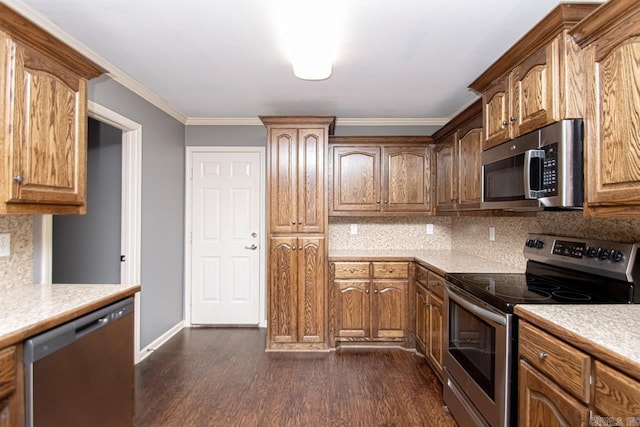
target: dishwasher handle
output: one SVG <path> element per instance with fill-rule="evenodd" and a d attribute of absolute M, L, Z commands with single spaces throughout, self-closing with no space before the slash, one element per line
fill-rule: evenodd
<path fill-rule="evenodd" d="M 69 345 L 87 335 L 126 315 L 133 313 L 134 307 L 134 297 L 130 297 L 93 312 L 29 339 L 24 342 L 24 352 L 23 359 L 25 364 L 31 364 Z"/>

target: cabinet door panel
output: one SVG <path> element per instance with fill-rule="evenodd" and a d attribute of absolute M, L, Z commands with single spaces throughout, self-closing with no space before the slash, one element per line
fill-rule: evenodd
<path fill-rule="evenodd" d="M 598 413 L 604 416 L 615 417 L 635 417 L 640 415 L 640 382 L 604 364 L 599 361 L 595 361 L 594 380 L 594 406 Z"/>
<path fill-rule="evenodd" d="M 587 83 L 585 160 L 587 184 L 587 204 L 594 206 L 612 204 L 622 205 L 640 205 L 640 124 L 637 118 L 640 104 L 640 37 L 634 37 L 619 45 L 601 58 L 595 57 L 598 53 L 594 47 L 589 47 L 584 51 L 588 62 L 587 71 Z M 623 209 L 619 214 L 624 215 Z"/>
<path fill-rule="evenodd" d="M 299 130 L 298 171 L 299 175 L 297 191 L 298 195 L 298 232 L 309 233 L 322 233 L 324 229 L 325 203 L 324 191 L 325 181 L 324 175 L 325 161 L 325 142 L 324 128 L 304 129 Z"/>
<path fill-rule="evenodd" d="M 436 176 L 437 188 L 436 192 L 437 206 L 437 211 L 450 211 L 455 209 L 457 197 L 457 185 L 455 179 L 454 159 L 455 157 L 455 134 L 451 134 L 451 136 L 437 146 L 436 151 Z"/>
<path fill-rule="evenodd" d="M 458 186 L 459 190 L 458 195 L 458 207 L 462 209 L 467 208 L 479 208 L 481 200 L 482 146 L 482 129 L 479 128 L 471 130 L 460 138 L 458 142 Z"/>
<path fill-rule="evenodd" d="M 331 207 L 333 212 L 357 211 L 362 212 L 380 212 L 380 147 L 334 147 L 333 154 L 332 199 Z"/>
<path fill-rule="evenodd" d="M 325 304 L 324 255 L 324 238 L 298 238 L 298 336 L 301 342 L 320 343 L 324 342 L 325 334 L 324 308 Z"/>
<path fill-rule="evenodd" d="M 428 321 L 429 317 L 427 301 L 427 291 L 421 286 L 416 286 L 416 339 L 419 350 L 424 352 L 425 356 L 427 354 L 428 342 Z"/>
<path fill-rule="evenodd" d="M 511 95 L 513 118 L 510 122 L 513 127 L 512 131 L 514 136 L 529 132 L 557 120 L 558 82 L 554 75 L 557 69 L 558 43 L 556 39 L 554 42 L 544 47 L 530 57 L 512 71 L 512 80 Z"/>
<path fill-rule="evenodd" d="M 587 427 L 589 419 L 589 409 L 571 397 L 546 377 L 525 362 L 520 360 L 518 379 L 519 383 L 519 404 L 518 413 L 519 421 L 518 425 L 522 427 L 535 427 L 539 426 L 552 427 Z"/>
<path fill-rule="evenodd" d="M 86 180 L 84 172 L 86 168 L 86 120 L 82 119 L 86 117 L 86 81 L 60 65 L 48 64 L 49 60 L 36 51 L 18 44 L 9 43 L 11 52 L 15 55 L 13 75 L 15 75 L 13 105 L 13 172 L 11 177 L 20 176 L 12 183 L 9 201 L 79 205 L 84 205 Z"/>
<path fill-rule="evenodd" d="M 484 150 L 504 142 L 510 138 L 509 113 L 509 103 L 508 94 L 509 80 L 508 76 L 499 80 L 483 93 L 483 100 L 484 106 L 483 111 L 484 115 L 483 120 L 483 128 L 485 133 Z"/>
<path fill-rule="evenodd" d="M 297 129 L 281 129 L 275 128 L 271 130 L 270 158 L 270 182 L 269 186 L 270 194 L 269 198 L 270 228 L 271 233 L 292 233 L 297 231 L 297 174 Z"/>
<path fill-rule="evenodd" d="M 444 332 L 443 301 L 432 293 L 429 293 L 428 297 L 429 319 L 428 344 L 428 357 L 437 373 L 443 378 L 443 365 L 442 367 L 443 358 Z"/>
<path fill-rule="evenodd" d="M 373 284 L 372 313 L 372 334 L 373 338 L 401 338 L 405 337 L 406 315 L 406 304 L 407 280 L 385 280 L 375 281 L 374 279 Z"/>
<path fill-rule="evenodd" d="M 269 330 L 270 342 L 277 343 L 297 343 L 297 303 L 298 297 L 297 274 L 297 239 L 290 237 L 271 237 L 269 268 L 270 272 L 269 291 Z"/>
<path fill-rule="evenodd" d="M 430 162 L 430 149 L 426 147 L 383 147 L 383 201 L 382 210 L 392 212 L 429 212 L 431 208 L 431 186 L 430 177 L 431 173 Z"/>
<path fill-rule="evenodd" d="M 368 280 L 335 280 L 336 303 L 335 312 L 337 326 L 336 333 L 336 337 L 369 338 L 370 324 L 370 307 L 369 288 L 370 284 Z"/>

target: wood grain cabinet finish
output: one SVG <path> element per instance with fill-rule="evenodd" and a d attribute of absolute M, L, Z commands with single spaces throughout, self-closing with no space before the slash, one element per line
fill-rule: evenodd
<path fill-rule="evenodd" d="M 640 110 L 640 26 L 640 3 L 635 1 L 613 0 L 603 5 L 599 10 L 575 27 L 570 33 L 584 50 L 586 82 L 585 144 L 585 216 L 604 217 L 640 217 L 640 122 L 637 115 Z"/>
<path fill-rule="evenodd" d="M 433 208 L 433 173 L 430 137 L 330 137 L 329 195 L 330 203 L 329 216 L 363 216 L 402 215 L 410 213 L 431 213 Z"/>
<path fill-rule="evenodd" d="M 357 341 L 362 342 L 398 342 L 405 343 L 409 333 L 407 321 L 409 315 L 408 305 L 409 265 L 405 262 L 331 262 L 330 266 L 332 286 L 331 284 L 330 325 L 333 346 L 337 342 Z M 363 263 L 367 265 L 368 276 L 362 278 L 362 267 Z"/>
<path fill-rule="evenodd" d="M 279 349 L 295 349 L 297 344 L 311 344 L 311 348 L 325 348 L 325 300 L 324 281 L 325 243 L 322 237 L 297 238 L 291 237 L 272 237 L 270 247 L 270 262 L 269 333 L 268 348 Z"/>
<path fill-rule="evenodd" d="M 327 291 L 326 258 L 327 252 L 326 167 L 327 140 L 336 118 L 331 116 L 260 116 L 267 129 L 267 185 L 268 193 L 267 222 L 270 245 L 267 260 L 268 279 L 267 288 L 267 350 L 327 350 Z"/>
<path fill-rule="evenodd" d="M 443 300 L 432 292 L 429 293 L 428 301 L 429 311 L 428 358 L 435 372 L 441 380 L 444 378 L 443 365 L 444 326 L 444 307 Z"/>
<path fill-rule="evenodd" d="M 417 349 L 424 354 L 428 362 L 438 377 L 442 382 L 444 377 L 443 365 L 444 331 L 444 285 L 445 279 L 441 276 L 416 263 L 415 270 L 416 291 L 415 306 L 415 318 L 416 322 L 415 329 Z"/>
<path fill-rule="evenodd" d="M 3 132 L 0 142 L 5 160 L 5 170 L 0 176 L 0 213 L 30 214 L 65 213 L 81 214 L 86 212 L 87 81 L 102 74 L 103 70 L 5 6 L 0 5 L 0 116 Z"/>
<path fill-rule="evenodd" d="M 595 347 L 587 346 L 593 354 L 582 351 L 559 338 L 566 335 L 562 328 L 554 328 L 556 337 L 521 319 L 519 325 L 519 372 L 518 376 L 519 390 L 518 400 L 519 426 L 578 426 L 597 425 L 607 419 L 618 422 L 622 421 L 623 425 L 632 425 L 640 414 L 640 379 L 637 372 L 622 372 L 606 363 L 616 363 L 617 356 L 611 356 L 613 361 L 606 360 L 609 356 Z M 621 366 L 636 366 L 626 363 Z"/>
<path fill-rule="evenodd" d="M 600 5 L 592 3 L 562 3 L 544 18 L 468 87 L 482 95 L 483 110 L 484 150 L 555 121 L 567 118 L 580 118 L 584 116 L 583 88 L 584 66 L 580 50 L 568 34 L 568 30 Z"/>
<path fill-rule="evenodd" d="M 12 346 L 0 350 L 0 427 L 20 427 L 24 426 L 24 396 L 21 346 Z"/>
<path fill-rule="evenodd" d="M 415 329 L 416 341 L 416 347 L 417 351 L 425 355 L 428 354 L 429 336 L 428 332 L 429 330 L 429 318 L 428 295 L 427 289 L 418 282 L 416 285 L 416 297 L 415 301 L 416 323 Z"/>
<path fill-rule="evenodd" d="M 435 149 L 436 161 L 436 209 L 438 213 L 449 214 L 463 211 L 480 209 L 481 196 L 482 152 L 483 129 L 482 124 L 482 101 L 478 100 L 454 118 L 433 135 L 436 145 Z"/>

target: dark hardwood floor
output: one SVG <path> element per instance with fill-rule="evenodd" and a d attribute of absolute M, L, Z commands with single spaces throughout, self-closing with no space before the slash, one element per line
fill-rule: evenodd
<path fill-rule="evenodd" d="M 136 367 L 136 426 L 419 426 L 457 426 L 451 417 L 442 407 L 441 385 L 422 357 L 400 350 L 346 350 L 328 353 L 265 353 L 265 329 L 199 328 L 183 330 Z"/>

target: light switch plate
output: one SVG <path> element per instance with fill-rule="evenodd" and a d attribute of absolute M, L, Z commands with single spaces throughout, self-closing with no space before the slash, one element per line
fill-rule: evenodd
<path fill-rule="evenodd" d="M 491 241 L 495 241 L 495 227 L 489 227 L 489 240 Z"/>
<path fill-rule="evenodd" d="M 351 224 L 350 227 L 350 234 L 352 235 L 356 235 L 357 233 L 357 224 Z"/>
<path fill-rule="evenodd" d="M 0 257 L 6 257 L 10 256 L 10 234 L 8 233 L 1 233 L 0 236 Z"/>
<path fill-rule="evenodd" d="M 432 224 L 426 224 L 426 234 L 431 235 L 435 234 L 434 233 L 434 225 Z"/>

